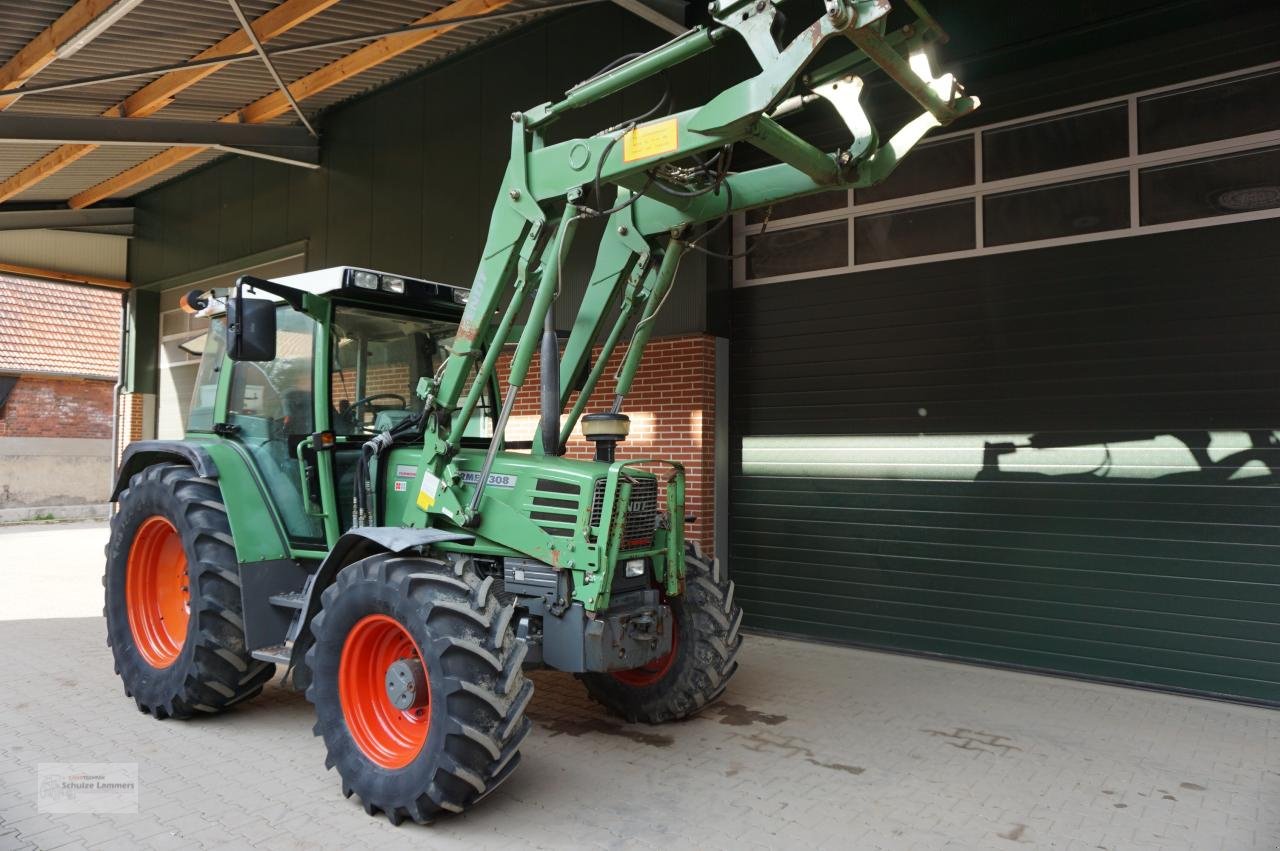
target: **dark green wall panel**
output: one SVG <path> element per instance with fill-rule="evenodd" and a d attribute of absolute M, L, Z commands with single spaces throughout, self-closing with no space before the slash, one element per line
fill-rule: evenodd
<path fill-rule="evenodd" d="M 394 271 L 421 268 L 422 254 L 419 239 L 421 231 L 422 209 L 418 194 L 423 176 L 424 162 L 421 152 L 407 145 L 388 146 L 372 159 L 371 192 L 371 257 L 377 257 L 384 268 Z M 420 79 L 397 87 L 372 101 L 375 111 L 373 126 L 374 139 L 391 139 L 402 135 L 410 139 L 421 138 L 423 133 L 424 90 Z"/>
<path fill-rule="evenodd" d="M 254 191 L 251 201 L 252 211 L 251 251 L 257 253 L 290 242 L 288 223 L 289 207 L 289 172 L 268 161 L 252 160 Z"/>
<path fill-rule="evenodd" d="M 327 240 L 327 205 L 329 172 L 323 168 L 315 170 L 288 169 L 287 243 L 307 240 L 307 257 L 309 268 L 320 268 L 326 266 Z"/>
<path fill-rule="evenodd" d="M 786 633 L 1280 702 L 1280 346 L 1280 293 L 1274 282 L 1280 255 L 1280 222 L 1264 221 L 741 289 L 733 292 L 731 562 L 749 625 Z"/>
<path fill-rule="evenodd" d="M 420 197 L 421 245 L 421 267 L 429 277 L 446 282 L 470 280 L 482 247 L 483 233 L 477 226 L 482 209 L 488 208 L 493 190 L 479 187 L 478 180 L 482 159 L 475 135 L 483 110 L 480 99 L 476 95 L 472 69 L 465 63 L 453 63 L 423 78 L 424 132 L 430 143 L 430 151 L 422 163 L 424 191 Z"/>
<path fill-rule="evenodd" d="M 218 248 L 218 262 L 226 262 L 252 253 L 252 237 L 254 225 L 252 215 L 254 194 L 257 188 L 253 181 L 255 163 L 249 158 L 237 157 L 229 160 L 224 167 L 218 170 L 220 201 Z"/>
<path fill-rule="evenodd" d="M 327 265 L 373 266 L 371 253 L 372 243 L 373 178 L 376 105 L 375 100 L 367 98 L 354 103 L 342 113 L 343 120 L 326 122 L 326 141 L 323 164 L 328 174 L 326 210 L 328 216 Z"/>

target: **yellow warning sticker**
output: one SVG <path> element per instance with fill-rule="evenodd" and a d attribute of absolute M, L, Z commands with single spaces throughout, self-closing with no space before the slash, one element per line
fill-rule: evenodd
<path fill-rule="evenodd" d="M 626 133 L 623 138 L 623 162 L 631 162 L 672 152 L 678 148 L 678 119 L 671 118 L 662 121 L 637 127 Z"/>
<path fill-rule="evenodd" d="M 419 509 L 425 511 L 429 510 L 435 503 L 437 494 L 441 483 L 440 479 L 428 472 L 425 472 L 420 489 L 416 500 L 416 504 Z"/>

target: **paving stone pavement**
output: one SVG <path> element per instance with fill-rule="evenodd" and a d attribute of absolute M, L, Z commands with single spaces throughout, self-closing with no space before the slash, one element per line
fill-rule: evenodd
<path fill-rule="evenodd" d="M 324 770 L 323 744 L 311 734 L 312 711 L 305 699 L 273 681 L 262 696 L 222 716 L 163 723 L 138 712 L 114 675 L 101 617 L 0 619 L 0 849 L 105 848 L 683 848 L 984 849 L 1275 848 L 1280 842 L 1280 713 L 1270 710 L 971 666 L 749 635 L 740 672 L 720 703 L 695 720 L 661 727 L 621 724 L 590 703 L 575 679 L 558 673 L 534 673 L 537 691 L 529 712 L 535 724 L 519 768 L 505 785 L 474 811 L 424 827 L 367 817 L 355 800 L 342 799 L 336 774 Z M 137 762 L 140 772 L 140 812 L 131 815 L 39 814 L 34 803 L 38 762 Z M 0 564 L 0 593 L 20 593 L 36 610 L 44 587 L 29 565 Z M 80 535 L 58 557 L 83 564 L 84 582 L 98 582 L 102 537 Z M 8 557 L 22 548 L 21 535 L 3 535 Z"/>

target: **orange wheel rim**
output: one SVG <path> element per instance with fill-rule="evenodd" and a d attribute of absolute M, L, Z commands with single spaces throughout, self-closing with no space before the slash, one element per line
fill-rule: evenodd
<path fill-rule="evenodd" d="M 630 669 L 612 672 L 613 678 L 626 685 L 636 687 L 643 687 L 650 686 L 660 681 L 667 675 L 673 664 L 676 656 L 678 645 L 678 632 L 673 621 L 672 628 L 672 641 L 670 650 L 662 656 L 645 665 Z"/>
<path fill-rule="evenodd" d="M 388 696 L 386 680 L 390 667 L 398 661 L 417 661 L 426 670 L 426 663 L 416 643 L 406 629 L 395 619 L 386 615 L 375 614 L 364 617 L 353 626 L 346 638 L 340 658 L 338 676 L 339 698 L 347 728 L 357 746 L 374 763 L 387 769 L 397 769 L 408 765 L 421 751 L 427 740 L 431 714 L 429 682 L 420 707 L 399 709 Z"/>
<path fill-rule="evenodd" d="M 153 668 L 162 669 L 171 666 L 181 653 L 186 637 L 190 615 L 190 599 L 187 561 L 180 536 L 175 527 L 167 518 L 157 515 L 146 518 L 137 530 L 129 552 L 126 571 L 126 608 L 134 643 L 140 654 Z"/>

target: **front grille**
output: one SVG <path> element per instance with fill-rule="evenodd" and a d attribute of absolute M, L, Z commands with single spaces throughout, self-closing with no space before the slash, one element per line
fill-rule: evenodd
<path fill-rule="evenodd" d="M 657 482 L 655 478 L 645 477 L 634 480 L 631 487 L 630 504 L 626 513 L 622 541 L 622 550 L 632 550 L 652 546 L 657 519 Z M 603 517 L 606 479 L 598 479 L 595 484 L 592 503 L 591 526 L 599 527 Z"/>

